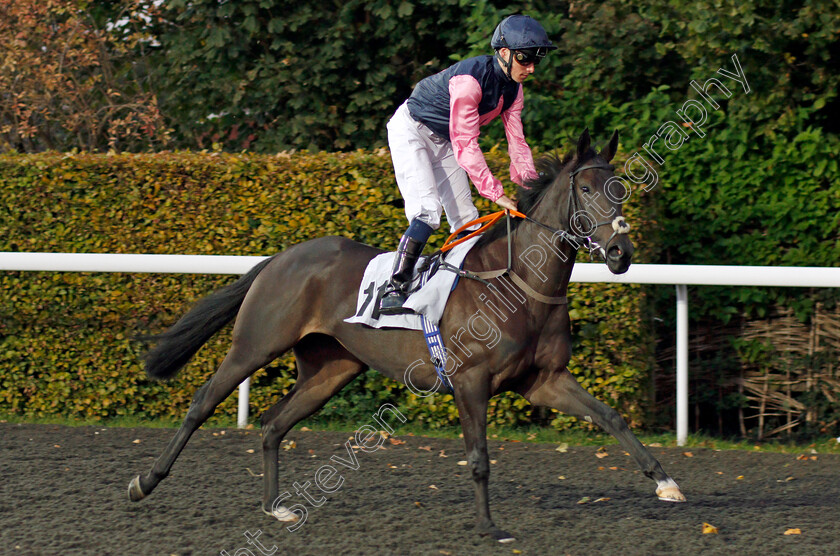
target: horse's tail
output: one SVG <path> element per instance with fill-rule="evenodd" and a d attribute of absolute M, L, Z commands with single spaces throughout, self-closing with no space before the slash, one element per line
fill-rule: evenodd
<path fill-rule="evenodd" d="M 274 256 L 261 262 L 235 282 L 202 299 L 183 316 L 169 329 L 161 334 L 139 337 L 138 340 L 156 342 L 156 345 L 142 356 L 145 362 L 145 368 L 148 376 L 158 380 L 172 378 L 211 337 L 228 323 L 235 318 L 246 295 L 259 273 L 269 264 Z"/>

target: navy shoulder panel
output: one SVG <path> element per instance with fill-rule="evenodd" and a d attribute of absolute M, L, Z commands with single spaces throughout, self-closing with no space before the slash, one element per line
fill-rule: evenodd
<path fill-rule="evenodd" d="M 479 114 L 483 115 L 495 109 L 499 102 L 500 98 L 504 98 L 503 109 L 507 110 L 515 99 L 520 86 L 505 75 L 494 56 L 488 55 L 465 59 L 436 74 L 422 80 L 417 84 L 408 101 L 408 108 L 413 118 L 423 123 L 438 135 L 449 139 L 450 100 L 449 89 L 449 80 L 456 75 L 470 75 L 476 79 L 482 89 L 482 98 L 479 104 Z"/>

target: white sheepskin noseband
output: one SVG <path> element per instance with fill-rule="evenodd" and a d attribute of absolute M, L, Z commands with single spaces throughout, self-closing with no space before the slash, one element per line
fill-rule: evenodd
<path fill-rule="evenodd" d="M 612 227 L 615 233 L 620 234 L 627 234 L 630 230 L 630 225 L 626 223 L 624 216 L 617 216 L 612 222 Z"/>

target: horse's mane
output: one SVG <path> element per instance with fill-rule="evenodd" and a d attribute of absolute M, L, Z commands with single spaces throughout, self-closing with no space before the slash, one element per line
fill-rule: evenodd
<path fill-rule="evenodd" d="M 517 191 L 518 210 L 529 216 L 534 208 L 539 202 L 550 186 L 564 169 L 569 164 L 574 160 L 576 152 L 573 148 L 561 159 L 559 155 L 555 153 L 544 155 L 537 160 L 535 165 L 538 175 L 535 179 L 526 181 L 524 185 L 520 186 Z M 507 231 L 506 221 L 502 220 L 485 232 L 475 246 L 478 247 L 489 244 L 506 235 Z M 576 161 L 578 165 L 583 164 L 597 155 L 594 149 L 590 148 L 580 161 Z M 515 229 L 523 220 L 519 218 L 514 218 L 511 223 L 511 230 Z"/>

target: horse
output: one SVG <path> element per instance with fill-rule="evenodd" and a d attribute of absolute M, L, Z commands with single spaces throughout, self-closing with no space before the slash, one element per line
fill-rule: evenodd
<path fill-rule="evenodd" d="M 610 190 L 615 181 L 610 163 L 618 147 L 617 130 L 599 153 L 593 149 L 587 129 L 563 160 L 552 154 L 537 161 L 539 176 L 519 188 L 519 208 L 527 218 L 493 226 L 472 248 L 463 262 L 464 274 L 450 296 L 439 324 L 442 337 L 457 341 L 457 369 L 446 371 L 452 386 L 475 490 L 477 534 L 508 543 L 514 536 L 494 524 L 488 500 L 489 463 L 486 432 L 488 402 L 492 396 L 508 391 L 518 393 L 534 405 L 548 407 L 597 425 L 613 435 L 638 464 L 642 472 L 657 483 L 655 494 L 662 500 L 685 502 L 681 489 L 631 431 L 619 413 L 583 389 L 567 368 L 571 353 L 570 319 L 565 297 L 576 255 L 581 246 L 600 252 L 611 272 L 619 275 L 629 268 L 634 248 L 626 232 L 619 196 Z M 296 358 L 297 380 L 290 392 L 261 415 L 263 474 L 262 511 L 283 521 L 289 513 L 278 497 L 279 446 L 286 433 L 298 422 L 319 410 L 346 385 L 370 367 L 395 380 L 429 392 L 441 385 L 440 377 L 430 365 L 411 366 L 428 353 L 422 332 L 391 328 L 379 329 L 344 322 L 356 311 L 357 292 L 368 262 L 383 251 L 342 237 L 323 237 L 300 243 L 263 261 L 233 283 L 200 300 L 168 330 L 150 338 L 157 343 L 144 356 L 147 375 L 155 379 L 171 378 L 223 326 L 235 319 L 230 348 L 214 375 L 196 392 L 182 424 L 147 474 L 137 476 L 129 483 L 129 498 L 136 502 L 148 496 L 166 476 L 193 432 L 213 414 L 217 406 L 245 379 L 290 349 Z M 462 329 L 477 331 L 475 315 L 496 319 L 498 334 L 491 349 L 484 334 L 454 334 Z M 505 291 L 521 303 L 519 308 L 498 296 Z"/>

